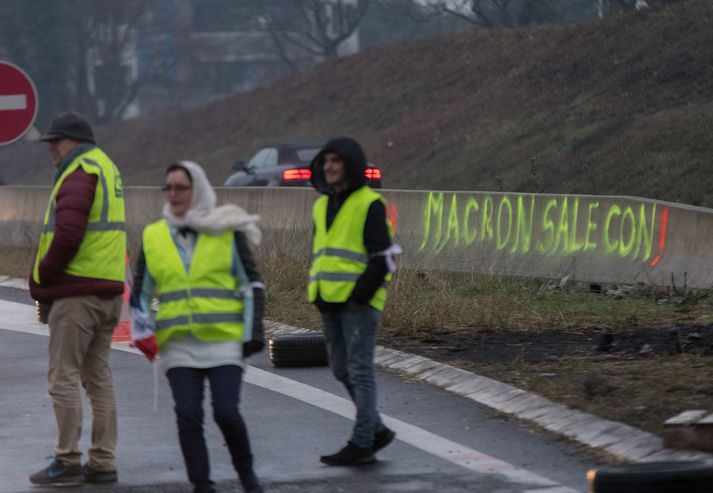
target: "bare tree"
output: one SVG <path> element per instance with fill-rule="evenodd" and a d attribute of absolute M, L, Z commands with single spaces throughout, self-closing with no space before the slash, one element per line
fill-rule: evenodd
<path fill-rule="evenodd" d="M 471 24 L 451 15 L 445 15 L 414 0 L 374 0 L 359 26 L 359 39 L 360 50 L 371 47 L 411 40 L 429 38 L 449 33 L 467 30 Z"/>
<path fill-rule="evenodd" d="M 70 53 L 65 49 L 68 44 L 69 35 L 66 23 L 58 22 L 64 9 L 60 2 L 27 2 L 23 0 L 3 0 L 0 4 L 0 50 L 4 59 L 14 63 L 24 69 L 34 81 L 38 91 L 39 103 L 38 115 L 36 125 L 41 128 L 45 128 L 56 113 L 66 108 L 67 101 L 72 101 L 72 84 L 63 74 L 65 68 L 70 61 Z"/>
<path fill-rule="evenodd" d="M 127 108 L 135 99 L 141 82 L 136 67 L 136 33 L 149 9 L 158 4 L 157 0 L 85 0 L 43 1 L 3 0 L 0 4 L 0 48 L 10 60 L 15 60 L 29 72 L 37 84 L 40 98 L 40 124 L 61 110 L 70 108 L 80 111 L 95 122 L 106 122 L 122 118 Z"/>
<path fill-rule="evenodd" d="M 435 12 L 454 16 L 464 20 L 477 27 L 486 28 L 516 27 L 543 24 L 555 24 L 576 22 L 597 16 L 604 17 L 632 10 L 646 8 L 651 4 L 668 2 L 672 0 L 570 0 L 566 1 L 558 0 L 432 0 L 426 4 Z"/>
<path fill-rule="evenodd" d="M 297 71 L 300 66 L 300 59 L 306 56 L 313 59 L 333 59 L 339 56 L 342 45 L 355 34 L 370 5 L 373 0 L 296 0 L 288 5 L 276 2 L 264 2 L 256 9 L 254 28 L 268 34 L 277 54 L 292 70 Z"/>
<path fill-rule="evenodd" d="M 514 4 L 513 0 L 443 0 L 432 2 L 431 5 L 436 11 L 455 16 L 474 25 L 482 28 L 511 27 L 516 25 L 516 17 L 513 13 Z"/>
<path fill-rule="evenodd" d="M 627 11 L 648 8 L 649 6 L 649 0 L 597 0 L 598 6 L 598 13 L 600 17 L 607 17 L 605 16 L 616 14 Z"/>
<path fill-rule="evenodd" d="M 76 18 L 77 28 L 72 31 L 74 40 L 75 107 L 100 123 L 120 119 L 137 96 L 139 85 L 139 76 L 133 65 L 136 61 L 136 34 L 139 23 L 146 10 L 148 4 L 139 0 L 124 0 L 120 3 L 110 0 L 81 0 L 82 15 Z"/>

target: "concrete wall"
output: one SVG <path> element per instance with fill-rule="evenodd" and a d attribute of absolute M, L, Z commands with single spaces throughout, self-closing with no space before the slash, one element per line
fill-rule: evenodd
<path fill-rule="evenodd" d="M 390 219 L 395 228 L 397 242 L 406 250 L 400 262 L 413 268 L 462 271 L 498 275 L 537 277 L 559 279 L 569 275 L 571 280 L 605 283 L 642 283 L 713 288 L 713 210 L 684 205 L 630 197 L 469 192 L 440 192 L 384 190 Z M 311 205 L 317 195 L 313 190 L 293 188 L 219 188 L 219 203 L 232 202 L 260 215 L 265 237 L 262 252 L 293 250 L 308 252 L 311 228 Z M 0 187 L 0 247 L 31 247 L 36 243 L 49 191 L 48 187 Z M 158 188 L 130 187 L 126 190 L 129 239 L 133 251 L 143 225 L 160 217 L 163 196 Z"/>
<path fill-rule="evenodd" d="M 706 288 L 713 287 L 713 210 L 629 197 L 531 194 L 420 192 L 399 192 L 389 197 L 394 207 L 399 237 L 424 267 L 482 272 L 486 273 L 554 278 L 569 276 L 573 280 L 604 283 L 613 282 L 625 283 L 642 282 L 655 285 L 686 284 L 691 287 Z"/>

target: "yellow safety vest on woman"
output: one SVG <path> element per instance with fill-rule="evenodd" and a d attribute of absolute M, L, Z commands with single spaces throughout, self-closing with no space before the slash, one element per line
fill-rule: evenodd
<path fill-rule="evenodd" d="M 312 250 L 312 263 L 309 275 L 308 300 L 314 303 L 319 295 L 323 301 L 333 303 L 342 303 L 347 301 L 355 286 L 356 282 L 366 269 L 369 257 L 364 242 L 364 229 L 369 208 L 374 201 L 379 200 L 385 204 L 384 198 L 366 185 L 350 194 L 340 208 L 328 230 L 326 226 L 328 196 L 324 195 L 315 201 L 313 208 L 314 234 Z M 382 311 L 386 300 L 386 288 L 382 285 L 368 303 L 375 309 Z M 388 274 L 385 283 L 390 280 L 392 274 Z M 391 234 L 391 227 L 387 222 Z"/>
<path fill-rule="evenodd" d="M 87 229 L 76 255 L 65 269 L 66 273 L 76 276 L 123 282 L 125 278 L 126 239 L 124 198 L 120 175 L 115 165 L 103 151 L 96 147 L 77 156 L 63 172 L 56 182 L 50 196 L 49 204 L 44 217 L 44 227 L 41 235 L 33 271 L 33 279 L 38 285 L 42 284 L 39 274 L 39 264 L 47 253 L 54 238 L 55 230 L 56 196 L 66 177 L 80 167 L 87 173 L 97 177 L 94 199 L 89 213 Z"/>
<path fill-rule="evenodd" d="M 244 336 L 244 325 L 243 321 L 244 305 L 238 281 L 231 271 L 233 259 L 234 233 L 229 231 L 219 235 L 198 234 L 190 266 L 186 268 L 171 234 L 169 225 L 164 219 L 146 226 L 143 235 L 143 247 L 147 269 L 155 283 L 159 304 L 155 327 L 155 334 L 159 348 L 163 347 L 169 340 L 191 334 L 198 339 L 208 342 L 242 340 Z"/>

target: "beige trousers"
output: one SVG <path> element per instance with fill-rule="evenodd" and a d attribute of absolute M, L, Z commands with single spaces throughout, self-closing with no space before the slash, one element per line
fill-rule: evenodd
<path fill-rule="evenodd" d="M 91 467 L 100 471 L 116 470 L 117 418 L 115 396 L 109 358 L 113 329 L 118 322 L 122 305 L 121 297 L 106 299 L 90 295 L 57 299 L 52 305 L 48 322 L 50 331 L 49 353 L 48 389 L 52 398 L 58 433 L 58 440 L 55 450 L 57 460 L 66 465 L 81 464 L 81 452 L 78 447 L 82 425 L 82 408 L 80 382 L 85 389 L 92 413 L 91 447 L 88 454 L 88 462 Z"/>

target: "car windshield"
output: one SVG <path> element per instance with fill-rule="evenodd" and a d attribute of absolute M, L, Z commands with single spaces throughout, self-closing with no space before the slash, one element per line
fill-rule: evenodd
<path fill-rule="evenodd" d="M 296 151 L 296 155 L 299 161 L 304 162 L 311 162 L 312 160 L 322 148 L 308 148 L 306 149 L 300 149 Z"/>

